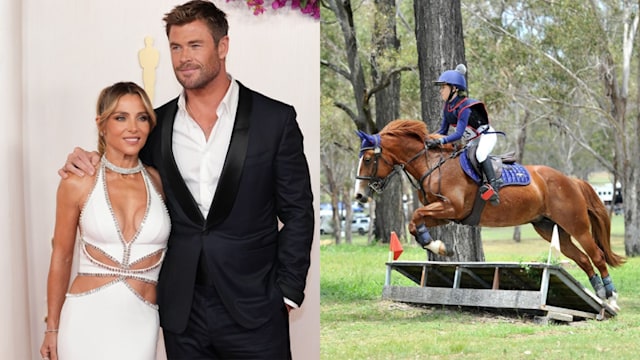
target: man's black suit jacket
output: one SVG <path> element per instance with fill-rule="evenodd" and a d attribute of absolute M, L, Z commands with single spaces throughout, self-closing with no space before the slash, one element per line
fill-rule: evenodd
<path fill-rule="evenodd" d="M 303 301 L 313 235 L 314 219 L 308 164 L 303 152 L 303 137 L 298 126 L 294 108 L 253 91 L 240 84 L 238 110 L 229 148 L 216 192 L 208 216 L 204 218 L 179 172 L 172 151 L 172 132 L 177 106 L 177 98 L 155 110 L 158 120 L 141 155 L 144 162 L 157 168 L 161 176 L 167 205 L 173 223 L 167 251 L 158 282 L 158 302 L 162 328 L 179 334 L 186 328 L 191 307 L 199 254 L 204 253 L 213 283 L 228 311 L 239 324 L 248 328 L 255 328 L 263 324 L 283 306 L 283 296 L 299 304 Z M 284 225 L 279 231 L 278 218 Z"/>

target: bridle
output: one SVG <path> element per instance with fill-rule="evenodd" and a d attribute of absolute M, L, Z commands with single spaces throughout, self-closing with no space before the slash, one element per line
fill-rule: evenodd
<path fill-rule="evenodd" d="M 439 160 L 434 166 L 429 168 L 420 178 L 417 182 L 406 170 L 406 166 L 424 154 L 428 157 L 428 149 L 425 142 L 424 147 L 408 160 L 404 163 L 400 164 L 392 164 L 382 156 L 382 147 L 378 141 L 374 146 L 362 147 L 360 150 L 361 154 L 368 150 L 373 150 L 374 154 L 372 170 L 370 176 L 361 176 L 357 175 L 355 179 L 368 181 L 369 193 L 367 196 L 371 196 L 371 189 L 378 194 L 382 193 L 388 185 L 391 179 L 396 175 L 403 171 L 413 188 L 421 192 L 425 200 L 427 199 L 426 192 L 423 186 L 424 180 L 437 170 L 447 161 L 458 156 L 464 149 L 456 150 L 446 157 L 441 155 Z M 393 170 L 386 176 L 382 177 L 377 176 L 379 160 L 381 160 Z"/>
<path fill-rule="evenodd" d="M 402 172 L 409 176 L 405 169 L 405 164 L 393 164 L 383 157 L 382 156 L 382 147 L 379 145 L 369 147 L 365 147 L 361 148 L 361 154 L 368 150 L 373 150 L 374 154 L 372 171 L 369 176 L 356 176 L 356 179 L 368 181 L 368 186 L 370 190 L 372 190 L 378 194 L 381 194 L 394 176 Z M 378 166 L 380 158 L 387 165 L 392 168 L 392 171 L 384 178 L 377 176 L 378 170 Z"/>

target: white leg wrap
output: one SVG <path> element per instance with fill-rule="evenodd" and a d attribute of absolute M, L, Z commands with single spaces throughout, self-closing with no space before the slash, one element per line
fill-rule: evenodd
<path fill-rule="evenodd" d="M 618 304 L 617 305 L 618 294 L 617 292 L 613 292 L 613 295 L 606 300 L 607 303 L 614 311 L 619 312 L 620 310 L 620 308 Z"/>
<path fill-rule="evenodd" d="M 425 246 L 425 248 L 434 253 L 440 255 L 446 255 L 446 247 L 444 243 L 440 240 L 432 240 L 430 243 Z"/>

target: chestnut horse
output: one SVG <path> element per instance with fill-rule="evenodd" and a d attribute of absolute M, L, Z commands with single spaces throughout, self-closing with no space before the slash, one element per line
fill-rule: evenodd
<path fill-rule="evenodd" d="M 616 308 L 617 293 L 609 275 L 607 265 L 615 267 L 624 263 L 625 259 L 611 251 L 609 214 L 590 184 L 582 180 L 569 177 L 550 167 L 539 165 L 524 166 L 531 180 L 526 185 L 502 187 L 499 191 L 500 203 L 495 206 L 487 203 L 480 214 L 476 225 L 491 227 L 515 226 L 530 223 L 545 240 L 551 241 L 554 225 L 557 225 L 561 252 L 576 262 L 587 275 L 598 296 L 607 300 L 612 307 Z M 394 120 L 375 135 L 358 132 L 362 142 L 355 192 L 356 199 L 361 202 L 367 202 L 372 190 L 380 193 L 394 175 L 404 172 L 417 190 L 423 206 L 415 210 L 409 226 L 409 231 L 424 248 L 442 255 L 448 253 L 445 244 L 438 240 L 422 241 L 415 228 L 424 229 L 452 222 L 460 222 L 469 216 L 477 200 L 478 184 L 465 174 L 459 160 L 461 152 L 450 144 L 431 149 L 426 148 L 426 140 L 442 136 L 437 134 L 429 134 L 423 121 L 412 120 Z M 571 237 L 575 238 L 585 252 L 580 250 L 572 241 Z M 602 278 L 595 273 L 592 262 L 598 270 Z"/>

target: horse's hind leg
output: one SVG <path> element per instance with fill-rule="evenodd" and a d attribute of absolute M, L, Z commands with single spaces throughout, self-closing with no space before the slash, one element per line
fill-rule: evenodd
<path fill-rule="evenodd" d="M 608 304 L 618 312 L 620 308 L 617 304 L 618 295 L 608 271 L 606 260 L 603 252 L 597 245 L 592 237 L 590 232 L 585 232 L 580 235 L 574 236 L 588 255 L 593 263 L 599 271 L 602 277 L 600 284 L 600 279 L 590 276 L 590 280 L 592 285 L 596 290 L 599 297 L 607 300 Z M 602 290 L 598 291 L 598 286 L 604 286 L 604 297 L 602 294 Z M 597 282 L 600 285 L 593 285 Z"/>
<path fill-rule="evenodd" d="M 605 299 L 606 295 L 603 282 L 596 273 L 588 256 L 575 245 L 571 240 L 571 235 L 565 231 L 562 227 L 558 226 L 558 230 L 560 249 L 563 254 L 574 261 L 588 276 L 590 282 L 599 298 Z M 552 234 L 554 223 L 548 219 L 543 220 L 532 224 L 539 235 L 548 241 L 551 241 Z"/>

